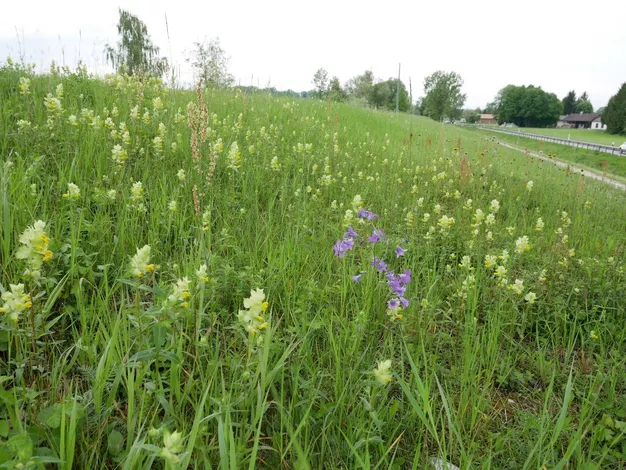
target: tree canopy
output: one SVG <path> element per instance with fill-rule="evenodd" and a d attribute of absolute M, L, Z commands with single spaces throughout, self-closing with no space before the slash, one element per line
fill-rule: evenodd
<path fill-rule="evenodd" d="M 368 70 L 363 73 L 352 78 L 342 88 L 340 80 L 336 76 L 329 80 L 328 72 L 321 67 L 315 74 L 313 80 L 315 89 L 312 93 L 319 98 L 329 98 L 334 101 L 344 101 L 350 98 L 354 98 L 362 105 L 380 109 L 395 110 L 398 85 L 398 80 L 394 77 L 384 81 L 376 80 L 372 72 Z M 399 103 L 399 111 L 406 112 L 411 110 L 410 98 L 404 83 L 400 80 Z"/>
<path fill-rule="evenodd" d="M 607 105 L 602 114 L 602 122 L 607 125 L 607 132 L 614 134 L 626 134 L 626 83 L 623 83 L 615 95 L 611 97 Z"/>
<path fill-rule="evenodd" d="M 348 94 L 357 98 L 363 98 L 367 99 L 371 95 L 375 80 L 374 76 L 372 71 L 366 70 L 362 75 L 358 75 L 354 77 L 347 81 L 345 87 L 347 94 Z"/>
<path fill-rule="evenodd" d="M 576 112 L 576 107 L 578 100 L 575 92 L 576 91 L 572 90 L 563 98 L 562 102 L 563 110 L 563 114 L 568 115 L 572 114 Z"/>
<path fill-rule="evenodd" d="M 347 97 L 346 93 L 342 87 L 338 77 L 334 76 L 330 81 L 328 89 L 328 96 L 332 101 L 341 102 L 345 101 Z"/>
<path fill-rule="evenodd" d="M 593 106 L 589 100 L 587 92 L 583 92 L 581 96 L 577 98 L 575 91 L 571 90 L 561 101 L 563 108 L 563 114 L 568 115 L 578 113 L 593 113 Z"/>
<path fill-rule="evenodd" d="M 558 120 L 563 110 L 563 104 L 555 94 L 543 91 L 541 87 L 508 85 L 499 92 L 495 100 L 497 111 L 498 123 L 506 122 L 513 123 L 521 127 L 544 127 L 554 125 Z"/>
<path fill-rule="evenodd" d="M 396 99 L 398 87 L 398 82 L 397 78 L 389 78 L 388 80 L 379 82 L 374 85 L 371 92 L 371 95 L 368 101 L 371 106 L 381 109 L 394 110 L 396 109 Z M 411 106 L 408 93 L 406 87 L 402 81 L 400 81 L 399 106 L 399 110 L 403 112 L 408 112 Z"/>
<path fill-rule="evenodd" d="M 575 107 L 577 113 L 593 113 L 594 111 L 592 103 L 588 100 L 579 100 L 576 105 L 576 109 Z"/>
<path fill-rule="evenodd" d="M 460 92 L 464 82 L 460 75 L 455 72 L 450 72 L 438 71 L 425 78 L 424 89 L 426 95 L 423 102 L 424 114 L 435 120 L 440 120 L 445 117 L 455 117 L 459 116 L 466 99 L 466 95 Z"/>
<path fill-rule="evenodd" d="M 318 98 L 322 99 L 326 97 L 328 92 L 329 82 L 328 72 L 323 68 L 319 68 L 315 73 L 313 78 L 313 82 L 315 87 L 315 92 Z"/>
<path fill-rule="evenodd" d="M 159 57 L 160 48 L 153 44 L 145 24 L 136 16 L 127 11 L 120 8 L 117 28 L 119 36 L 119 40 L 115 48 L 107 44 L 105 48 L 106 58 L 118 73 L 126 73 L 130 75 L 144 74 L 152 76 L 160 77 L 168 70 L 168 60 L 164 57 Z"/>
<path fill-rule="evenodd" d="M 234 78 L 228 71 L 228 65 L 230 60 L 225 51 L 221 46 L 219 38 L 214 38 L 208 41 L 206 39 L 202 42 L 195 42 L 193 50 L 189 54 L 187 61 L 192 66 L 197 77 L 206 86 L 210 88 L 222 88 L 231 86 L 234 82 Z"/>

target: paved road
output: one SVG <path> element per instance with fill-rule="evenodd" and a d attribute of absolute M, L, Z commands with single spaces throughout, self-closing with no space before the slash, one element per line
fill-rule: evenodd
<path fill-rule="evenodd" d="M 541 155 L 533 152 L 529 152 L 521 148 L 499 141 L 498 142 L 499 145 L 512 149 L 553 164 L 559 167 L 565 168 L 569 167 L 571 169 L 581 173 L 583 176 L 603 182 L 618 189 L 626 191 L 626 184 L 616 180 L 600 174 L 584 169 L 563 161 Z"/>

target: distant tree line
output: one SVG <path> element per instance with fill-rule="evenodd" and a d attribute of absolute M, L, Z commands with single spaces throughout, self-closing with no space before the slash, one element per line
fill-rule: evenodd
<path fill-rule="evenodd" d="M 509 85 L 501 90 L 496 97 L 498 123 L 509 122 L 521 127 L 543 127 L 555 125 L 563 111 L 562 103 L 555 94 L 546 92 L 540 88 L 532 85 L 526 86 L 521 86 Z"/>
<path fill-rule="evenodd" d="M 298 92 L 290 89 L 286 90 L 279 90 L 274 87 L 268 87 L 262 88 L 254 86 L 236 86 L 233 88 L 241 90 L 244 93 L 248 94 L 261 93 L 265 93 L 270 94 L 277 97 L 296 98 L 304 98 L 308 97 L 308 92 Z"/>
<path fill-rule="evenodd" d="M 457 73 L 438 71 L 426 78 L 424 82 L 425 96 L 413 105 L 406 86 L 402 81 L 392 77 L 386 80 L 376 78 L 370 70 L 352 78 L 342 85 L 338 77 L 330 77 L 325 69 L 321 68 L 315 72 L 313 79 L 314 90 L 298 93 L 291 90 L 281 91 L 271 87 L 262 88 L 254 87 L 237 87 L 244 92 L 249 93 L 260 91 L 270 93 L 277 96 L 296 97 L 315 97 L 319 99 L 329 99 L 336 102 L 349 101 L 353 103 L 378 109 L 395 110 L 425 115 L 437 120 L 459 116 L 466 97 L 461 92 L 463 81 Z M 146 26 L 138 17 L 125 10 L 119 9 L 118 33 L 120 41 L 114 46 L 106 44 L 105 51 L 108 61 L 118 73 L 162 77 L 171 71 L 166 57 L 161 57 L 159 48 L 152 42 Z M 235 80 L 228 70 L 229 58 L 217 38 L 194 43 L 192 50 L 187 52 L 186 61 L 191 65 L 195 76 L 205 87 L 222 88 L 234 86 Z"/>
<path fill-rule="evenodd" d="M 525 86 L 508 85 L 499 91 L 493 102 L 489 103 L 485 109 L 485 113 L 490 113 L 495 115 L 499 124 L 506 123 L 513 123 L 520 127 L 546 127 L 555 125 L 563 111 L 563 104 L 555 94 L 546 92 L 541 88 L 533 85 Z"/>
<path fill-rule="evenodd" d="M 339 102 L 347 101 L 379 109 L 396 110 L 396 97 L 398 97 L 398 111 L 407 112 L 411 110 L 410 98 L 405 84 L 396 78 L 385 80 L 376 79 L 371 71 L 367 71 L 348 80 L 343 87 L 338 77 L 329 78 L 329 73 L 322 67 L 315 72 L 313 79 L 314 89 L 307 94 L 322 99 L 328 99 Z M 398 96 L 398 85 L 400 89 Z"/>
<path fill-rule="evenodd" d="M 594 113 L 594 108 L 586 92 L 577 97 L 575 90 L 570 91 L 560 102 L 555 94 L 544 92 L 540 87 L 510 85 L 500 90 L 494 101 L 486 106 L 483 112 L 496 114 L 498 123 L 513 123 L 521 127 L 545 127 L 554 126 L 562 115 L 585 113 Z M 599 108 L 596 112 L 601 114 L 602 123 L 607 126 L 607 132 L 614 134 L 626 134 L 626 82 L 611 99 L 605 108 Z M 480 108 L 476 110 L 464 110 L 464 116 L 468 122 L 475 122 L 479 117 Z"/>
<path fill-rule="evenodd" d="M 378 109 L 395 110 L 398 101 L 398 110 L 427 116 L 435 120 L 464 118 L 471 123 L 479 120 L 481 109 L 462 110 L 466 97 L 462 92 L 463 80 L 457 72 L 437 71 L 424 79 L 424 95 L 413 104 L 404 82 L 393 77 L 386 80 L 377 79 L 370 70 L 351 78 L 342 86 L 338 76 L 330 77 L 326 69 L 320 68 L 313 77 L 314 90 L 299 93 L 292 90 L 280 91 L 275 88 L 238 87 L 246 93 L 260 91 L 290 98 L 301 97 L 314 97 L 339 102 L 346 101 Z M 546 127 L 555 125 L 561 114 L 592 113 L 594 109 L 585 91 L 579 98 L 573 89 L 560 101 L 555 94 L 545 92 L 541 87 L 509 85 L 498 92 L 494 101 L 488 104 L 482 112 L 495 114 L 499 123 L 513 123 L 521 127 Z M 119 73 L 163 77 L 171 70 L 166 57 L 160 56 L 160 50 L 152 41 L 145 24 L 137 17 L 125 10 L 119 9 L 119 19 L 117 27 L 120 41 L 114 46 L 107 44 L 105 50 L 107 60 Z M 207 87 L 215 88 L 230 87 L 234 86 L 234 78 L 228 71 L 229 58 L 219 42 L 218 38 L 195 43 L 186 60 L 192 66 L 195 75 Z M 614 134 L 626 134 L 626 83 L 624 83 L 601 112 L 603 123 L 607 125 L 607 132 Z"/>
<path fill-rule="evenodd" d="M 594 109 L 585 91 L 579 98 L 574 90 L 570 91 L 560 102 L 555 94 L 545 92 L 541 88 L 532 85 L 526 86 L 509 85 L 499 91 L 494 100 L 481 110 L 480 108 L 463 110 L 463 117 L 469 123 L 476 123 L 480 118 L 480 114 L 485 113 L 494 114 L 497 118 L 499 124 L 506 123 L 512 123 L 521 127 L 547 127 L 554 126 L 562 115 L 566 115 L 578 113 L 593 113 Z"/>
<path fill-rule="evenodd" d="M 330 99 L 334 101 L 347 101 L 364 106 L 380 109 L 395 110 L 397 99 L 399 111 L 428 116 L 435 120 L 460 118 L 466 95 L 461 92 L 463 81 L 460 75 L 455 72 L 438 71 L 428 76 L 424 81 L 424 90 L 425 96 L 421 97 L 413 104 L 406 87 L 402 81 L 392 77 L 386 80 L 376 79 L 373 73 L 369 70 L 348 80 L 343 87 L 337 77 L 329 78 L 328 72 L 321 67 L 313 76 L 314 90 L 308 93 L 320 99 Z"/>

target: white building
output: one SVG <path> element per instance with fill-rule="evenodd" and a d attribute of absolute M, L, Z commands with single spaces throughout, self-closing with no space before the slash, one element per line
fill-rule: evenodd
<path fill-rule="evenodd" d="M 561 116 L 557 123 L 557 127 L 568 128 L 583 129 L 604 130 L 608 127 L 601 122 L 601 115 L 598 113 L 579 113 L 565 116 Z"/>
<path fill-rule="evenodd" d="M 600 130 L 606 130 L 607 126 L 607 125 L 602 123 L 601 120 L 601 116 L 596 117 L 591 123 L 591 129 Z"/>

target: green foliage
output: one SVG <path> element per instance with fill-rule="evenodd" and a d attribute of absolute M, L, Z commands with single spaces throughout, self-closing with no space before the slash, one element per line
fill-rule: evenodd
<path fill-rule="evenodd" d="M 562 100 L 563 110 L 563 114 L 566 115 L 575 114 L 578 101 L 575 91 L 571 90 Z"/>
<path fill-rule="evenodd" d="M 473 124 L 477 122 L 480 118 L 480 114 L 482 114 L 482 112 L 480 108 L 478 108 L 473 110 L 469 109 L 464 109 L 462 112 L 462 117 L 465 118 L 467 123 Z"/>
<path fill-rule="evenodd" d="M 279 97 L 292 98 L 307 98 L 307 92 L 298 92 L 290 89 L 286 90 L 279 90 L 274 87 L 259 88 L 255 86 L 236 86 L 235 88 L 247 94 L 261 93 L 265 93 L 274 96 Z"/>
<path fill-rule="evenodd" d="M 406 86 L 401 80 L 400 84 L 399 97 L 397 94 L 398 80 L 395 78 L 390 78 L 386 81 L 376 80 L 372 72 L 368 70 L 361 75 L 356 76 L 352 78 L 346 83 L 345 92 L 354 104 L 361 106 L 365 104 L 369 107 L 379 109 L 396 110 L 396 99 L 398 98 L 398 104 L 399 111 L 406 112 L 411 111 L 411 107 L 410 98 Z"/>
<path fill-rule="evenodd" d="M 234 78 L 228 71 L 229 58 L 226 54 L 225 50 L 221 47 L 219 38 L 214 38 L 208 41 L 206 39 L 202 42 L 195 42 L 193 50 L 189 54 L 187 61 L 193 68 L 196 79 L 200 80 L 205 87 L 212 88 L 223 88 L 232 86 L 234 82 Z"/>
<path fill-rule="evenodd" d="M 588 95 L 585 91 L 578 99 L 575 92 L 573 89 L 561 101 L 563 108 L 562 114 L 567 115 L 578 113 L 593 113 L 593 107 L 591 103 L 588 98 Z"/>
<path fill-rule="evenodd" d="M 495 100 L 487 104 L 487 106 L 483 109 L 483 113 L 497 115 L 498 109 L 498 104 Z"/>
<path fill-rule="evenodd" d="M 614 134 L 626 134 L 626 82 L 620 88 L 616 94 L 612 96 L 602 114 L 602 122 L 607 125 L 607 132 Z"/>
<path fill-rule="evenodd" d="M 555 95 L 544 91 L 539 87 L 531 86 L 520 86 L 510 85 L 500 90 L 495 101 L 497 105 L 497 115 L 499 124 L 505 122 L 514 124 L 521 127 L 544 127 L 553 125 L 558 121 L 563 109 L 562 104 Z"/>
<path fill-rule="evenodd" d="M 413 107 L 413 114 L 419 115 L 423 115 L 424 113 L 424 97 L 419 97 L 416 101 Z"/>
<path fill-rule="evenodd" d="M 328 93 L 329 82 L 329 78 L 328 73 L 325 69 L 321 68 L 315 72 L 313 79 L 313 83 L 315 87 L 315 93 L 318 99 L 325 99 Z"/>
<path fill-rule="evenodd" d="M 346 101 L 347 97 L 346 93 L 342 87 L 338 77 L 334 76 L 330 81 L 328 92 L 328 95 L 331 100 L 337 102 L 341 102 Z"/>
<path fill-rule="evenodd" d="M 120 38 L 115 49 L 109 45 L 105 46 L 105 51 L 107 59 L 118 73 L 126 73 L 130 75 L 144 75 L 160 77 L 167 73 L 168 63 L 166 57 L 159 57 L 159 48 L 152 43 L 146 26 L 139 18 L 127 11 L 120 8 L 117 28 Z"/>
<path fill-rule="evenodd" d="M 423 102 L 424 110 L 423 114 L 433 119 L 438 121 L 444 118 L 454 118 L 459 116 L 463 105 L 466 99 L 466 95 L 461 93 L 461 89 L 463 85 L 463 81 L 460 75 L 455 72 L 448 72 L 438 71 L 425 78 L 424 84 L 424 91 L 426 95 Z"/>
<path fill-rule="evenodd" d="M 346 82 L 345 90 L 348 95 L 361 99 L 369 99 L 371 96 L 375 81 L 375 79 L 372 71 L 367 70 L 361 75 L 355 76 Z"/>
<path fill-rule="evenodd" d="M 579 100 L 576 105 L 576 112 L 579 113 L 593 113 L 594 111 L 593 106 L 591 102 L 587 100 Z"/>
<path fill-rule="evenodd" d="M 397 78 L 389 78 L 388 80 L 378 82 L 373 87 L 369 99 L 370 106 L 380 109 L 384 109 L 392 111 L 396 109 L 396 102 L 398 82 Z M 406 87 L 402 81 L 400 81 L 399 110 L 403 112 L 406 112 L 410 110 L 409 96 Z"/>

